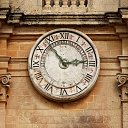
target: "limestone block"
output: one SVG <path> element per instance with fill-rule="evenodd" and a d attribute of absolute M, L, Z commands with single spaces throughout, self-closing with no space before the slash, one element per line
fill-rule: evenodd
<path fill-rule="evenodd" d="M 0 109 L 0 128 L 5 128 L 5 109 Z"/>
<path fill-rule="evenodd" d="M 0 7 L 5 7 L 5 8 L 9 7 L 9 0 L 1 0 L 0 3 Z"/>
<path fill-rule="evenodd" d="M 128 7 L 128 0 L 120 0 L 120 6 L 123 7 Z"/>
<path fill-rule="evenodd" d="M 128 38 L 123 38 L 122 41 L 122 48 L 123 46 L 122 53 L 124 55 L 128 55 L 128 45 L 127 41 L 128 43 Z"/>
<path fill-rule="evenodd" d="M 93 3 L 92 7 L 93 5 L 92 9 L 93 7 L 92 11 L 97 12 L 106 12 L 113 11 L 117 11 L 119 6 L 119 0 L 105 0 L 107 1 L 103 0 L 94 0 Z M 100 8 L 99 6 L 100 4 Z"/>

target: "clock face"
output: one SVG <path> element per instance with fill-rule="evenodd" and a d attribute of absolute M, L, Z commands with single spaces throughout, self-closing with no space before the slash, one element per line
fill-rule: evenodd
<path fill-rule="evenodd" d="M 99 71 L 99 56 L 95 46 L 89 37 L 82 33 L 73 29 L 68 29 L 62 28 L 64 29 L 56 29 L 42 36 L 37 40 L 35 44 L 31 50 L 29 57 L 29 61 L 28 65 L 29 73 L 30 77 L 35 88 L 44 96 L 49 99 L 51 99 L 55 101 L 64 102 L 72 101 L 77 99 L 87 94 L 91 89 L 94 85 L 97 79 Z"/>

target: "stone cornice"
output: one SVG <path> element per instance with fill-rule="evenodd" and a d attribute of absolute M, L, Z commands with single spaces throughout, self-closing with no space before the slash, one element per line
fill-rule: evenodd
<path fill-rule="evenodd" d="M 98 15 L 94 14 L 96 15 L 86 14 L 78 14 L 80 15 L 76 14 L 45 14 L 41 15 L 37 15 L 39 16 L 31 15 L 24 15 L 20 23 L 20 24 L 27 25 L 46 25 L 44 24 L 55 25 L 53 24 L 58 25 L 62 25 L 60 24 L 65 25 L 97 25 L 97 24 L 99 25 L 108 24 L 108 20 L 106 19 L 104 15 Z"/>
<path fill-rule="evenodd" d="M 9 8 L 0 8 L 0 20 L 6 19 L 7 18 L 7 14 L 11 11 L 10 10 Z"/>
<path fill-rule="evenodd" d="M 126 55 L 119 55 L 118 58 L 120 60 L 128 60 L 128 56 Z"/>
<path fill-rule="evenodd" d="M 8 16 L 7 23 L 20 24 L 21 20 L 23 16 L 23 14 L 21 13 L 10 13 Z"/>
<path fill-rule="evenodd" d="M 121 8 L 120 7 L 119 12 L 122 16 L 123 19 L 128 19 L 128 8 Z"/>
<path fill-rule="evenodd" d="M 122 18 L 125 22 L 127 25 L 128 27 L 128 8 L 120 8 L 119 11 L 120 15 L 121 13 Z"/>
<path fill-rule="evenodd" d="M 119 62 L 120 60 L 120 65 L 122 69 L 128 69 L 128 65 L 127 67 L 128 61 L 128 56 L 126 55 L 122 55 L 118 56 L 118 58 Z"/>
<path fill-rule="evenodd" d="M 9 61 L 14 62 L 27 62 L 28 60 L 28 58 L 11 58 L 11 60 Z"/>
<path fill-rule="evenodd" d="M 52 25 L 62 25 L 60 24 L 67 25 L 101 25 L 116 24 L 123 24 L 122 19 L 125 19 L 126 22 L 128 18 L 128 8 L 120 8 L 118 12 L 110 12 L 103 14 L 93 14 L 89 13 L 77 14 L 66 13 L 68 14 L 50 13 L 45 13 L 41 15 L 26 15 L 23 13 L 11 13 L 10 9 L 8 8 L 0 8 L 0 20 L 6 19 L 6 21 L 8 24 L 12 24 L 29 25 L 43 25 L 47 24 Z"/>

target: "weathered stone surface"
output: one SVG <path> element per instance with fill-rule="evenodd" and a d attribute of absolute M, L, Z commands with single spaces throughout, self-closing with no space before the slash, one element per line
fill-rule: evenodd
<path fill-rule="evenodd" d="M 0 128 L 75 128 L 128 128 L 128 108 L 127 97 L 125 87 L 121 90 L 117 89 L 116 74 L 120 72 L 127 74 L 128 72 L 128 64 L 127 60 L 128 50 L 128 7 L 127 9 L 128 4 L 127 0 L 90 0 L 87 7 L 84 6 L 84 1 L 80 0 L 80 5 L 76 8 L 76 0 L 72 1 L 70 7 L 67 6 L 67 0 L 63 0 L 63 4 L 61 8 L 58 4 L 58 0 L 54 0 L 54 7 L 49 6 L 50 0 L 45 1 L 39 0 L 28 0 L 30 1 L 22 0 L 10 0 L 10 7 L 8 1 L 9 0 L 0 0 L 0 75 L 8 72 L 12 74 L 11 86 L 9 92 L 9 97 L 6 105 L 5 102 L 0 102 Z M 27 59 L 31 48 L 39 37 L 47 32 L 56 28 L 61 28 L 63 27 L 76 29 L 88 35 L 93 41 L 99 51 L 101 62 L 101 68 L 99 78 L 91 92 L 83 98 L 74 102 L 68 103 L 57 103 L 48 100 L 41 96 L 32 86 L 27 69 Z M 122 90 L 123 99 L 120 99 L 119 95 Z M 6 97 L 0 96 L 0 101 Z M 1 91 L 5 94 L 5 89 Z M 121 115 L 121 111 L 123 111 L 123 115 Z M 118 7 L 122 7 L 119 10 Z M 116 59 L 120 57 L 120 60 Z"/>

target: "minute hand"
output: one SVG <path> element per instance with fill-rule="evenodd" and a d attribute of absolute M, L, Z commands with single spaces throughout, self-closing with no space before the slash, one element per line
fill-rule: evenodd
<path fill-rule="evenodd" d="M 80 63 L 84 63 L 88 61 L 86 60 L 84 61 L 82 60 L 75 59 L 69 62 L 64 62 L 67 64 L 71 64 L 76 66 L 80 64 Z"/>
<path fill-rule="evenodd" d="M 51 47 L 52 49 L 58 59 L 62 62 L 63 62 L 63 59 L 51 45 Z"/>
<path fill-rule="evenodd" d="M 48 43 L 49 45 L 52 50 L 55 54 L 56 56 L 60 61 L 61 62 L 63 62 L 63 59 L 57 52 L 51 45 L 48 41 Z"/>

